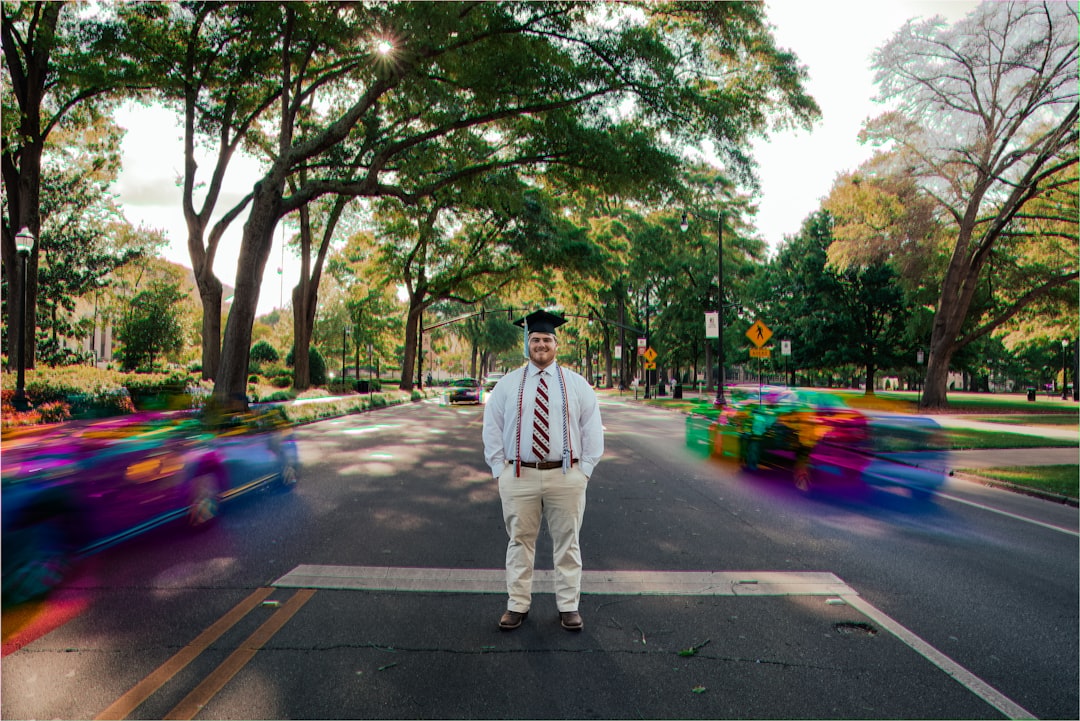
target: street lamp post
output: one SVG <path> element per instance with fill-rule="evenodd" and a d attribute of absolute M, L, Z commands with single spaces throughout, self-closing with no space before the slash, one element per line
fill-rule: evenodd
<path fill-rule="evenodd" d="M 1061 340 L 1062 354 L 1062 400 L 1068 400 L 1069 398 L 1068 390 L 1067 361 L 1067 350 L 1069 343 L 1069 339 L 1065 339 Z M 1076 380 L 1074 377 L 1074 384 Z"/>
<path fill-rule="evenodd" d="M 341 383 L 346 384 L 346 358 L 347 342 L 348 328 L 343 325 L 342 338 L 342 360 Z"/>
<path fill-rule="evenodd" d="M 29 255 L 34 245 L 35 239 L 28 228 L 24 227 L 16 234 L 16 246 L 20 270 L 19 325 L 19 333 L 17 367 L 17 385 L 15 393 L 12 399 L 12 405 L 18 411 L 23 412 L 29 410 L 30 406 L 25 394 L 25 359 L 26 331 L 27 263 Z"/>
<path fill-rule="evenodd" d="M 714 400 L 714 406 L 721 407 L 726 405 L 724 389 L 725 383 L 725 352 L 723 336 L 724 323 L 723 318 L 723 307 L 724 287 L 722 238 L 723 234 L 723 214 L 718 210 L 716 215 L 717 231 L 718 273 L 718 293 L 717 304 L 718 326 L 718 356 L 719 370 L 716 396 Z M 687 220 L 688 214 L 697 217 L 702 217 L 691 211 L 683 212 L 680 228 L 684 233 L 689 227 Z M 708 368 L 707 373 L 712 371 Z"/>
<path fill-rule="evenodd" d="M 649 301 L 649 286 L 645 287 L 645 308 L 646 326 L 645 330 L 646 346 L 646 351 L 650 347 L 649 343 L 650 339 L 650 324 Z M 645 379 L 645 384 L 644 399 L 650 399 L 650 384 L 651 376 L 644 357 L 642 357 L 642 369 Z"/>

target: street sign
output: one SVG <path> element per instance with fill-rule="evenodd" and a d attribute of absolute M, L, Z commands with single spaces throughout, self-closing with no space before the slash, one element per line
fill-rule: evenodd
<path fill-rule="evenodd" d="M 654 362 L 658 354 L 653 348 L 649 347 L 645 351 L 643 355 L 647 361 L 651 363 Z"/>
<path fill-rule="evenodd" d="M 746 335 L 758 348 L 762 347 L 772 336 L 772 332 L 761 320 L 756 320 L 755 322 L 747 332 Z"/>
<path fill-rule="evenodd" d="M 750 357 L 761 358 L 770 358 L 771 348 L 753 348 L 749 349 L 749 353 Z"/>
<path fill-rule="evenodd" d="M 646 361 L 644 364 L 644 368 L 647 370 L 655 370 L 656 368 L 656 363 L 651 361 Z"/>
<path fill-rule="evenodd" d="M 647 346 L 647 339 L 643 337 L 638 337 L 637 342 L 638 355 L 644 355 L 645 350 Z"/>
<path fill-rule="evenodd" d="M 710 339 L 719 338 L 719 314 L 716 312 L 705 312 L 705 338 Z"/>
<path fill-rule="evenodd" d="M 781 355 L 788 356 L 792 355 L 791 344 L 791 340 L 781 340 Z"/>
<path fill-rule="evenodd" d="M 622 357 L 622 345 L 616 344 L 614 348 L 614 359 L 619 361 Z"/>

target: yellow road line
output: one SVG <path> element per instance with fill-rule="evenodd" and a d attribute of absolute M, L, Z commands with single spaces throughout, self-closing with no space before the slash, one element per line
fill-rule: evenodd
<path fill-rule="evenodd" d="M 273 592 L 273 588 L 265 587 L 258 589 L 242 601 L 229 612 L 204 631 L 190 643 L 98 715 L 95 719 L 124 719 L 140 704 L 159 689 L 262 601 Z"/>
<path fill-rule="evenodd" d="M 237 673 L 250 661 L 261 648 L 316 592 L 312 589 L 301 589 L 287 601 L 225 660 L 171 711 L 163 719 L 192 719 L 224 686 Z"/>

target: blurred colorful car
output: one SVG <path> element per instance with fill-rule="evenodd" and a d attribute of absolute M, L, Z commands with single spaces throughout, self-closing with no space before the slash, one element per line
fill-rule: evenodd
<path fill-rule="evenodd" d="M 824 391 L 771 387 L 744 394 L 743 398 L 721 409 L 711 417 L 690 417 L 687 422 L 687 444 L 706 454 L 736 463 L 749 472 L 765 466 L 790 470 L 795 486 L 802 492 L 822 483 L 859 481 L 874 485 L 895 485 L 909 488 L 915 496 L 924 496 L 942 484 L 945 476 L 938 470 L 911 470 L 882 457 L 901 442 L 909 448 L 935 448 L 937 424 L 916 416 L 866 412 L 850 407 L 838 396 Z"/>
<path fill-rule="evenodd" d="M 279 408 L 257 406 L 243 413 L 216 414 L 195 411 L 145 412 L 106 419 L 15 429 L 2 436 L 2 595 L 5 606 L 41 595 L 59 584 L 77 559 L 166 523 L 183 518 L 190 527 L 205 527 L 218 516 L 222 502 L 269 484 L 288 491 L 297 483 L 299 466 L 297 449 L 290 425 Z"/>
<path fill-rule="evenodd" d="M 447 399 L 450 404 L 464 403 L 480 404 L 482 396 L 482 391 L 480 383 L 474 379 L 470 378 L 465 378 L 452 381 L 448 389 L 447 395 Z"/>

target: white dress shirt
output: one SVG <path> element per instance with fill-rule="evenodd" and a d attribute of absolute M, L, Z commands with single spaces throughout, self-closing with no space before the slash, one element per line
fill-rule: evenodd
<path fill-rule="evenodd" d="M 560 369 L 556 361 L 542 371 L 531 362 L 501 378 L 488 396 L 484 412 L 483 435 L 486 461 L 497 479 L 505 467 L 519 459 L 526 462 L 561 461 L 563 456 L 564 427 L 567 415 L 569 419 L 569 439 L 572 458 L 577 460 L 585 477 L 590 477 L 604 450 L 603 428 L 595 392 L 584 377 L 569 369 Z M 540 374 L 545 372 L 550 402 L 550 458 L 536 458 L 532 448 L 532 432 L 536 393 Z M 561 375 L 569 402 L 564 405 Z M 520 448 L 518 422 L 519 402 L 521 407 Z M 520 385 L 524 375 L 524 388 Z"/>

